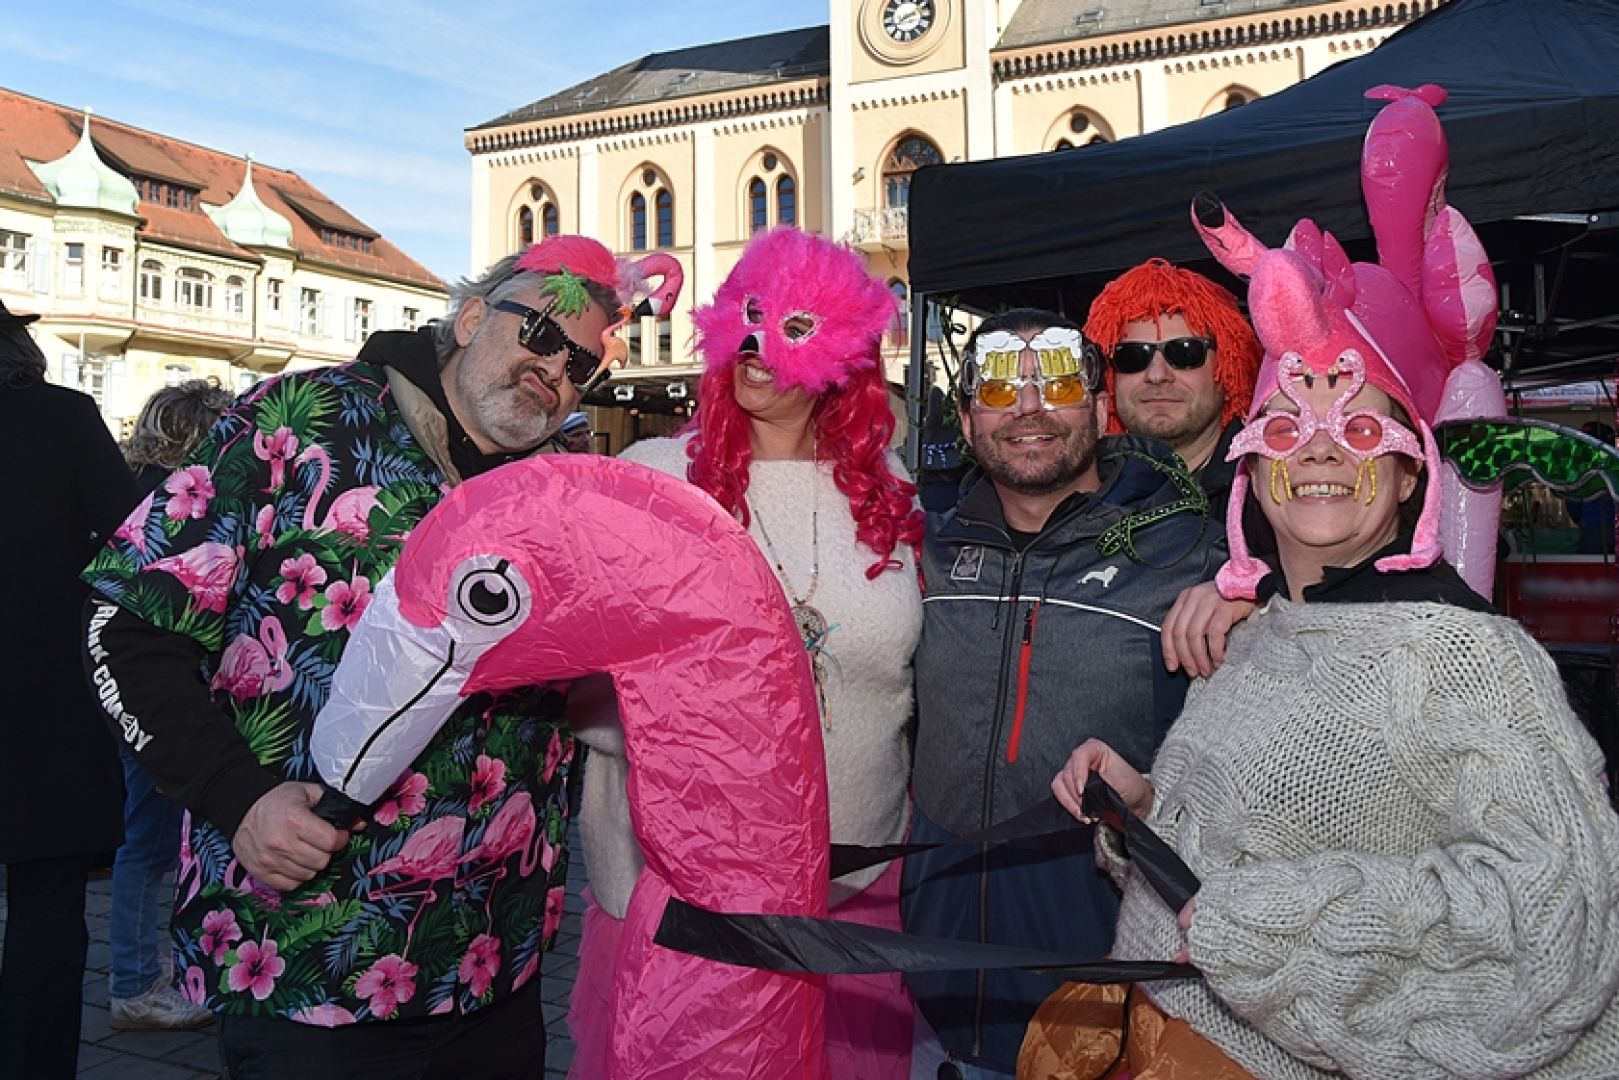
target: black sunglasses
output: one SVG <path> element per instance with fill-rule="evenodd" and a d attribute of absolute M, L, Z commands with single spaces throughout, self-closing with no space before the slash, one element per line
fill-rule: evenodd
<path fill-rule="evenodd" d="M 503 300 L 492 305 L 494 310 L 520 315 L 522 319 L 517 335 L 519 343 L 536 356 L 547 357 L 565 350 L 567 354 L 566 373 L 569 381 L 582 390 L 586 389 L 605 365 L 602 358 L 570 339 L 555 320 L 548 314 L 511 300 Z"/>
<path fill-rule="evenodd" d="M 1212 339 L 1195 337 L 1182 337 L 1160 342 L 1120 342 L 1115 346 L 1111 355 L 1111 363 L 1115 373 L 1138 374 L 1147 370 L 1156 354 L 1161 351 L 1169 366 L 1178 370 L 1194 370 L 1203 366 L 1214 346 Z"/>

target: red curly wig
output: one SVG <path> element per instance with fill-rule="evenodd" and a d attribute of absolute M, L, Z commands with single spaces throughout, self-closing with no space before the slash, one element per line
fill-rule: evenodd
<path fill-rule="evenodd" d="M 921 512 L 915 508 L 916 486 L 892 473 L 885 458 L 896 425 L 888 400 L 888 390 L 879 366 L 853 373 L 845 387 L 831 386 L 817 397 L 812 418 L 820 456 L 832 462 L 835 485 L 848 497 L 858 539 L 878 556 L 865 573 L 872 580 L 888 568 L 901 565 L 892 556 L 899 543 L 919 544 L 923 531 Z M 750 522 L 745 500 L 752 454 L 749 417 L 734 400 L 734 358 L 728 363 L 709 363 L 699 383 L 697 411 L 690 426 L 688 478 L 746 525 Z"/>
<path fill-rule="evenodd" d="M 1263 352 L 1255 334 L 1232 293 L 1200 274 L 1174 266 L 1160 258 L 1153 258 L 1119 276 L 1107 285 L 1092 304 L 1084 328 L 1085 335 L 1099 347 L 1104 355 L 1110 355 L 1132 321 L 1156 320 L 1161 315 L 1181 315 L 1194 334 L 1212 337 L 1216 343 L 1214 378 L 1224 395 L 1221 424 L 1246 417 Z M 1108 433 L 1116 435 L 1125 432 L 1113 408 L 1114 374 L 1111 365 L 1105 365 L 1106 386 L 1110 396 Z"/>

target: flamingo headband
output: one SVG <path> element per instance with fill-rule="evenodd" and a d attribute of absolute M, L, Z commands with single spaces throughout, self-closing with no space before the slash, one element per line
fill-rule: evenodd
<path fill-rule="evenodd" d="M 554 308 L 563 315 L 577 314 L 591 303 L 587 282 L 609 292 L 617 304 L 615 320 L 601 333 L 603 368 L 591 385 L 598 384 L 613 363 L 624 363 L 629 349 L 616 332 L 633 317 L 666 315 L 673 307 L 683 283 L 683 271 L 677 259 L 657 252 L 635 261 L 616 259 L 599 241 L 579 235 L 556 235 L 530 246 L 517 261 L 514 272 L 539 274 L 545 279 L 541 291 L 554 298 Z M 660 279 L 655 288 L 649 283 L 652 277 Z"/>
<path fill-rule="evenodd" d="M 1210 194 L 1193 201 L 1193 224 L 1213 255 L 1232 272 L 1250 279 L 1249 307 L 1264 353 L 1248 416 L 1250 426 L 1272 395 L 1289 393 L 1295 379 L 1348 377 L 1348 384 L 1323 421 L 1302 410 L 1297 423 L 1311 431 L 1318 422 L 1357 458 L 1398 451 L 1428 464 L 1429 480 L 1410 552 L 1377 560 L 1378 571 L 1396 572 L 1430 565 L 1440 558 L 1440 459 L 1430 426 L 1444 398 L 1449 370 L 1482 357 L 1494 333 L 1495 289 L 1486 254 L 1463 215 L 1444 201 L 1446 142 L 1433 108 L 1445 100 L 1444 89 L 1427 84 L 1415 91 L 1386 86 L 1367 91 L 1367 98 L 1390 101 L 1373 122 L 1363 150 L 1362 187 L 1379 250 L 1379 263 L 1352 263 L 1336 239 L 1307 219 L 1298 222 L 1283 249 L 1267 249 Z M 1232 457 L 1241 457 L 1227 511 L 1231 557 L 1216 579 L 1224 597 L 1252 599 L 1269 568 L 1249 553 L 1242 530 L 1242 507 L 1250 485 L 1251 453 L 1267 454 L 1257 429 L 1234 440 Z M 1348 401 L 1365 383 L 1380 388 L 1412 418 L 1414 434 L 1384 417 L 1375 439 L 1364 426 L 1359 449 L 1350 425 L 1365 413 L 1344 413 Z"/>

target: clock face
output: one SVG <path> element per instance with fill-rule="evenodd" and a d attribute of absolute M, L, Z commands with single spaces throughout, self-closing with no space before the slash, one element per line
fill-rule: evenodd
<path fill-rule="evenodd" d="M 907 43 L 915 41 L 927 32 L 933 24 L 935 15 L 933 0 L 887 0 L 882 13 L 883 30 L 896 42 Z"/>

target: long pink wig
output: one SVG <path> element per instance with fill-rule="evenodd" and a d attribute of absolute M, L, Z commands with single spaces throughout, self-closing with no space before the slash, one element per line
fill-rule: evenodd
<path fill-rule="evenodd" d="M 871 277 L 859 255 L 830 241 L 789 228 L 778 228 L 755 237 L 711 303 L 692 312 L 704 365 L 691 432 L 689 479 L 747 525 L 749 517 L 745 499 L 752 454 L 749 417 L 735 401 L 733 380 L 740 344 L 751 335 L 758 340 L 760 362 L 774 373 L 779 387 L 804 389 L 816 398 L 812 419 L 820 457 L 832 462 L 835 485 L 848 497 L 858 539 L 878 556 L 866 572 L 870 579 L 896 563 L 891 556 L 899 542 L 918 543 L 923 530 L 912 484 L 892 474 L 886 458 L 895 426 L 881 364 L 881 337 L 896 320 L 897 300 L 881 282 Z M 782 326 L 793 317 L 808 317 L 814 330 L 798 340 L 787 339 Z"/>

